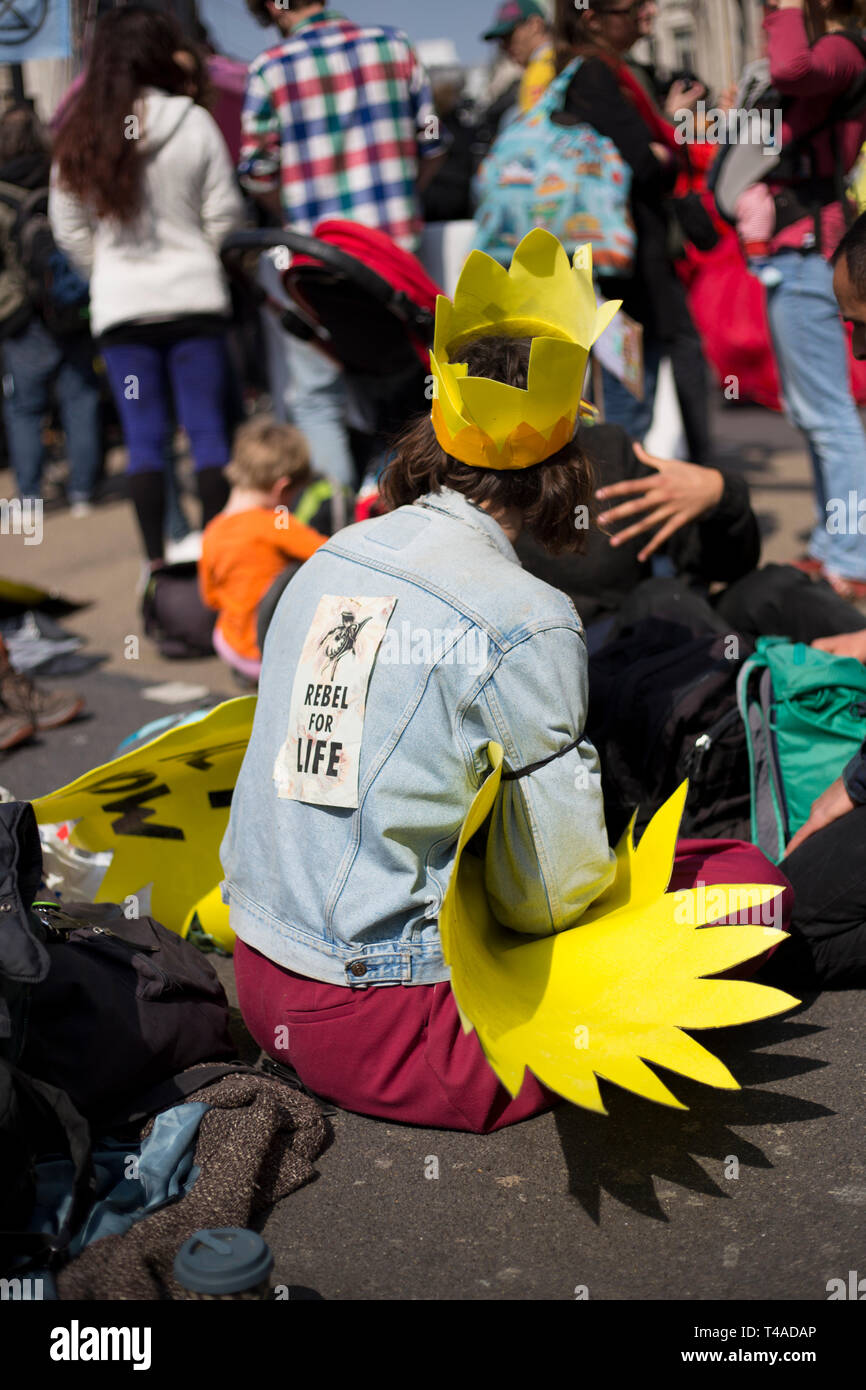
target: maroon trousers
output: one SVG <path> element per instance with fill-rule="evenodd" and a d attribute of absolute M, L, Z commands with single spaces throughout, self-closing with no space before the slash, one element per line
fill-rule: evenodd
<path fill-rule="evenodd" d="M 527 1072 L 520 1094 L 512 1099 L 487 1063 L 475 1033 L 464 1034 L 450 984 L 353 988 L 322 983 L 280 967 L 238 940 L 234 958 L 240 1008 L 249 1032 L 266 1053 L 293 1066 L 308 1089 L 347 1110 L 392 1121 L 485 1134 L 549 1109 L 560 1100 Z M 757 849 L 743 842 L 682 840 L 679 844 L 669 892 L 706 884 L 769 883 L 785 889 L 779 926 L 788 928 L 794 896 L 784 875 Z M 761 908 L 756 908 L 747 919 L 761 924 Z"/>

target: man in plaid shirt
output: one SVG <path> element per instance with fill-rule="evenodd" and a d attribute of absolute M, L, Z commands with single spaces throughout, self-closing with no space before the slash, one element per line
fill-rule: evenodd
<path fill-rule="evenodd" d="M 243 117 L 239 173 L 243 184 L 279 223 L 309 234 L 322 219 L 336 218 L 378 228 L 407 250 L 416 251 L 422 224 L 419 195 L 436 172 L 443 150 L 426 75 L 407 37 L 398 30 L 380 26 L 361 27 L 325 7 L 325 0 L 247 0 L 248 9 L 263 26 L 277 25 L 283 41 L 260 55 L 250 66 Z M 348 441 L 350 395 L 342 370 L 313 346 L 286 334 L 280 347 L 286 361 L 272 368 L 273 380 L 287 372 L 290 383 L 285 401 L 273 390 L 275 412 L 294 421 L 307 436 L 316 470 L 350 487 L 357 487 L 356 469 Z"/>
<path fill-rule="evenodd" d="M 277 23 L 285 41 L 261 54 L 250 67 L 243 118 L 240 176 L 245 188 L 279 214 L 283 224 L 307 233 L 323 218 L 341 218 L 381 229 L 407 250 L 416 251 L 422 224 L 418 192 L 434 171 L 442 148 L 427 76 L 405 34 L 383 25 L 362 27 L 326 8 L 323 0 L 248 0 L 249 9 L 263 24 Z"/>

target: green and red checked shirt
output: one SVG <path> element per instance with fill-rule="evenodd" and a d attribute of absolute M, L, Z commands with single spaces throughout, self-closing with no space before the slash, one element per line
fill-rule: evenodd
<path fill-rule="evenodd" d="M 288 39 L 260 55 L 250 66 L 244 107 L 239 171 L 242 183 L 252 194 L 280 191 L 285 224 L 308 233 L 324 218 L 342 218 L 380 229 L 405 249 L 416 250 L 422 222 L 416 187 L 420 159 L 435 156 L 443 149 L 426 73 L 405 34 L 391 27 L 358 25 L 329 10 L 300 24 Z"/>

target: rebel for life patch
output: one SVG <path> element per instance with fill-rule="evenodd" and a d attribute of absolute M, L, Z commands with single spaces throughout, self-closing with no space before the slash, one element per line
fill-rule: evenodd
<path fill-rule="evenodd" d="M 396 597 L 350 597 L 326 595 L 321 599 L 304 643 L 293 683 L 287 738 L 275 760 L 273 775 L 279 797 L 313 804 L 356 809 L 358 805 L 360 759 L 368 686 L 375 660 L 396 603 Z"/>

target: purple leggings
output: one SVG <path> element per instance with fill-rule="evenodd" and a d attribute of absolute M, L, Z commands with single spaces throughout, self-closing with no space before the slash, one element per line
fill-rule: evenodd
<path fill-rule="evenodd" d="M 187 433 L 196 471 L 224 467 L 230 459 L 230 443 L 227 414 L 229 364 L 225 341 L 221 336 L 191 338 L 160 346 L 125 344 L 104 347 L 102 352 L 129 453 L 128 472 L 132 474 L 163 472 L 174 423 L 173 399 L 178 420 Z"/>

